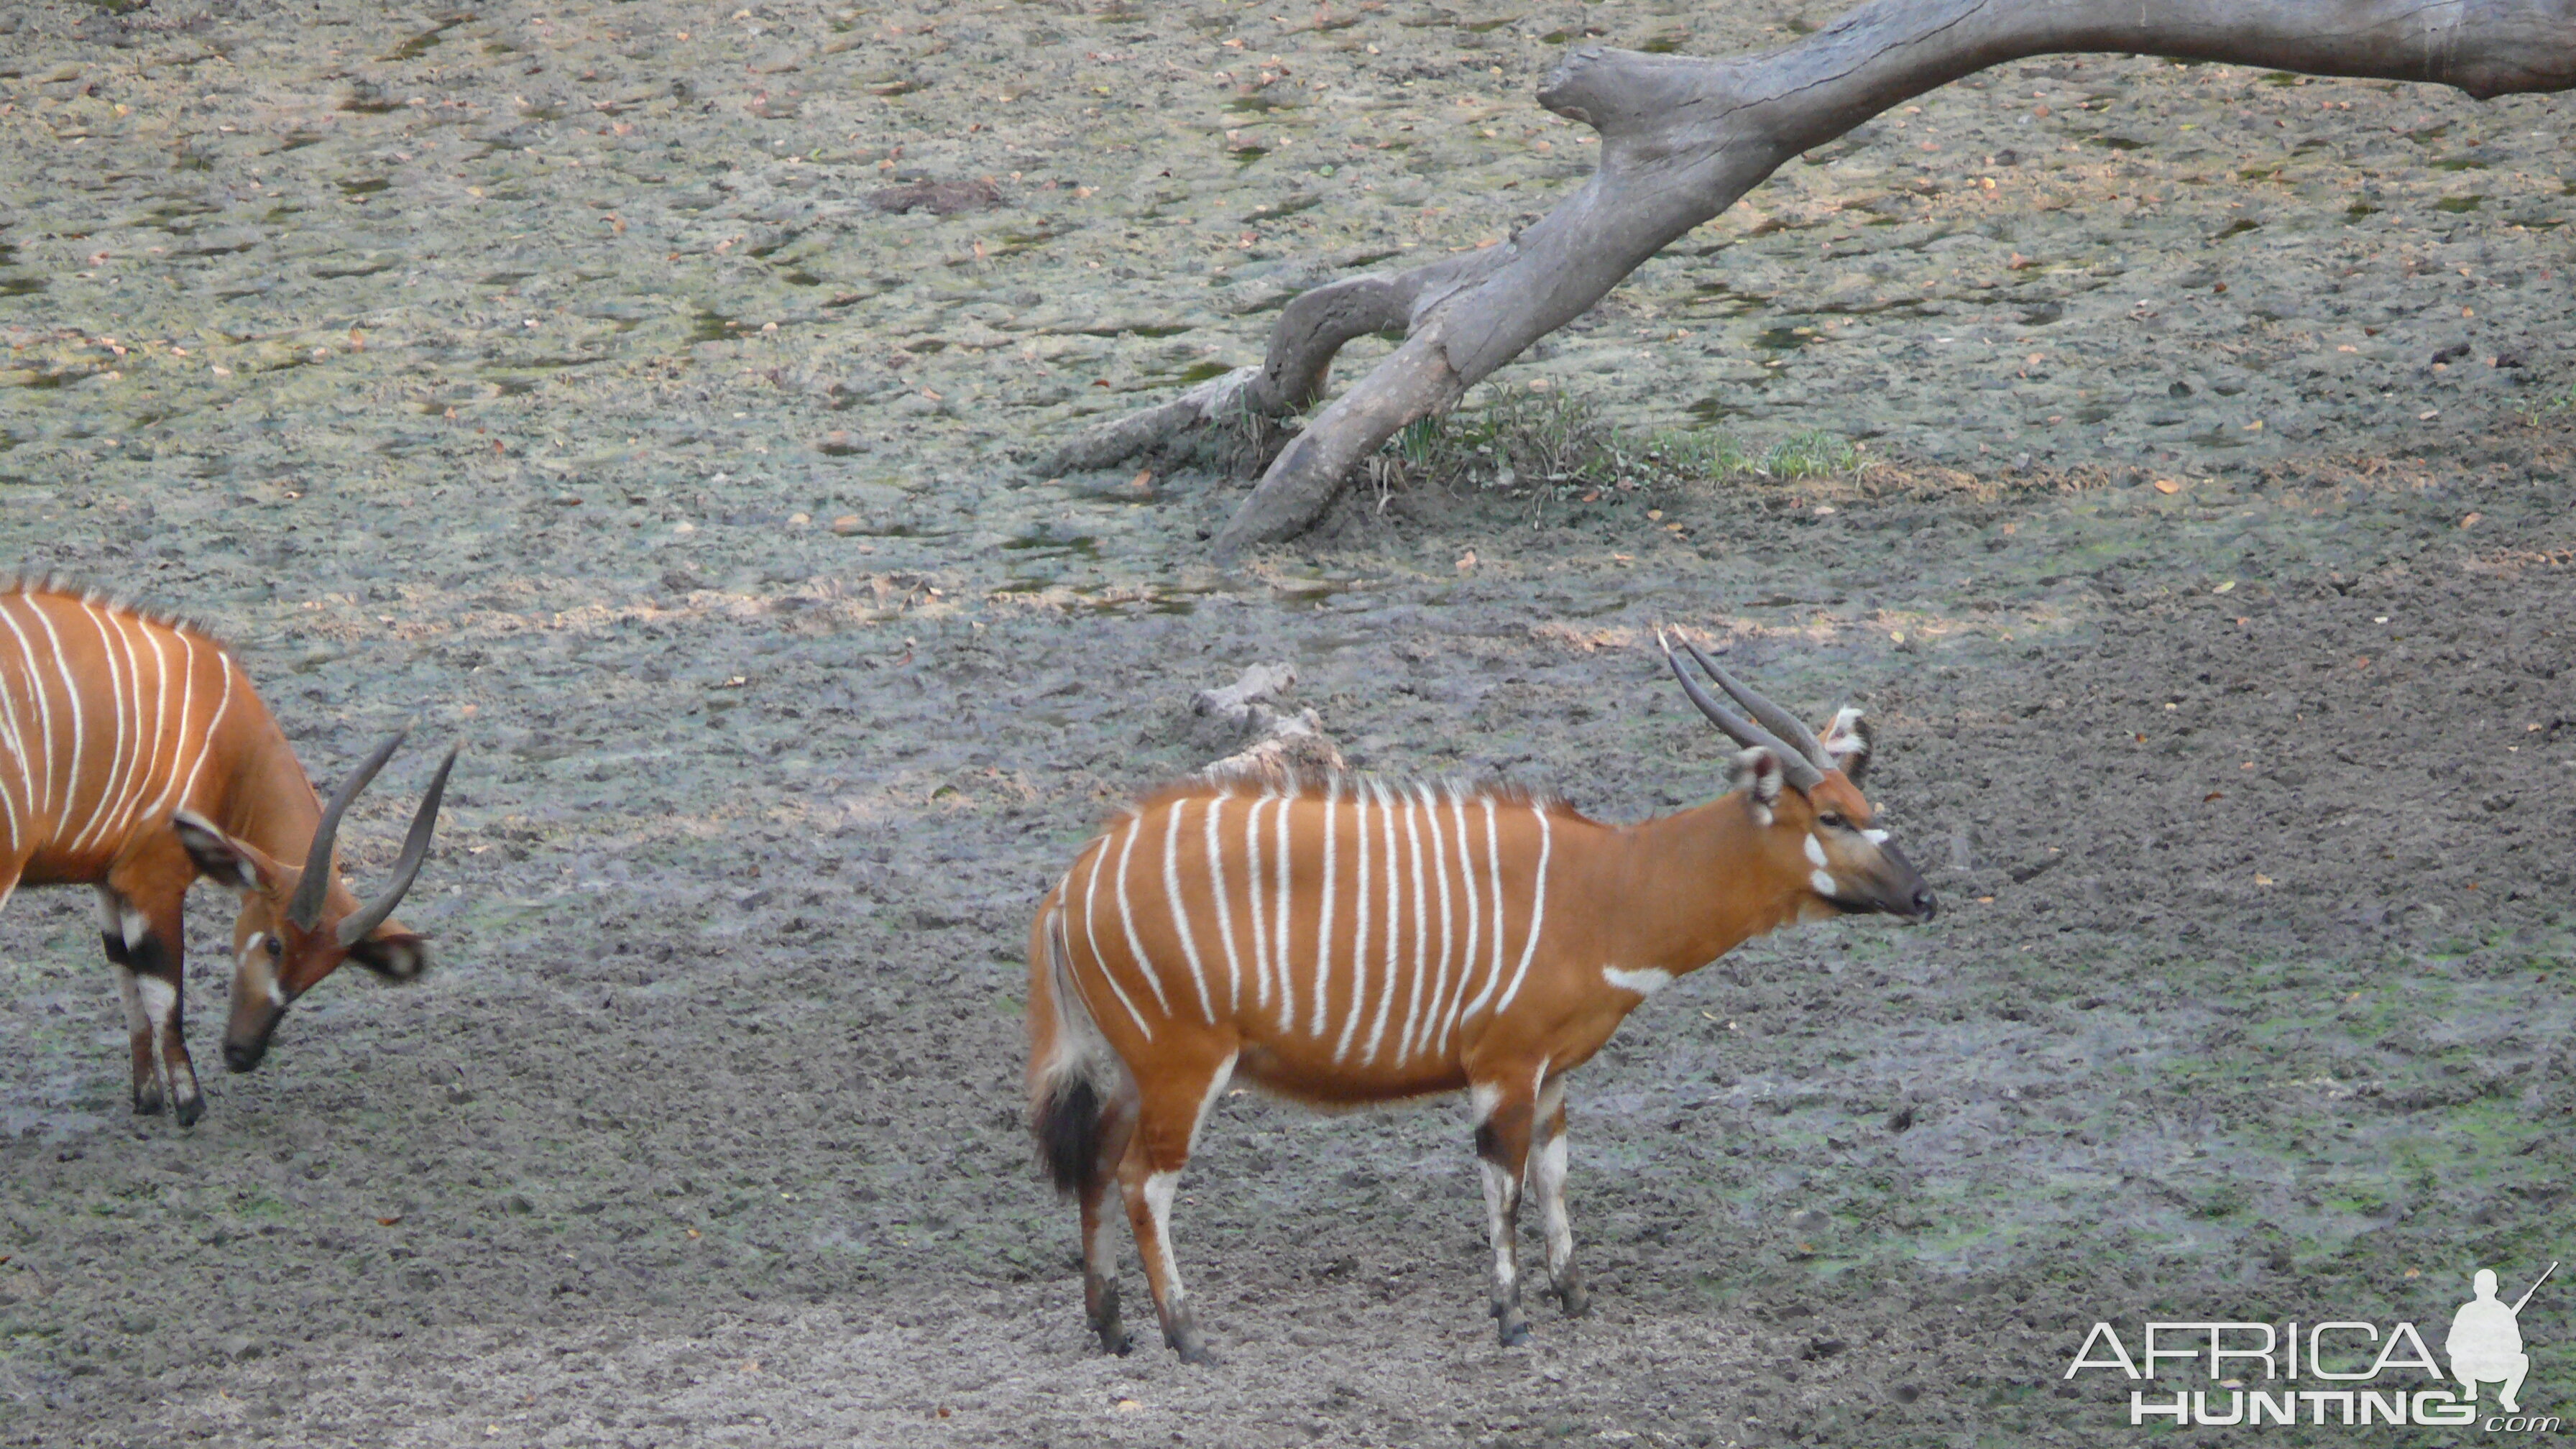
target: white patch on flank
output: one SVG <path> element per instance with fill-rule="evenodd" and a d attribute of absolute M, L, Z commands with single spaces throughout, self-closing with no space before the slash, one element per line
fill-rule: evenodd
<path fill-rule="evenodd" d="M 1816 894 L 1828 897 L 1835 896 L 1838 886 L 1834 877 L 1828 871 L 1818 870 L 1811 873 L 1809 884 Z"/>
<path fill-rule="evenodd" d="M 1606 965 L 1602 969 L 1603 978 L 1611 985 L 1644 996 L 1651 996 L 1670 984 L 1674 978 L 1670 972 L 1659 968 L 1629 969 Z"/>
<path fill-rule="evenodd" d="M 1890 832 L 1883 829 L 1867 829 L 1862 832 L 1865 838 L 1873 845 L 1883 844 L 1890 837 Z"/>
<path fill-rule="evenodd" d="M 1489 1119 L 1500 1102 L 1503 1091 L 1499 1085 L 1491 1083 L 1477 1083 L 1471 1089 L 1471 1107 L 1475 1124 L 1480 1125 Z"/>
<path fill-rule="evenodd" d="M 1182 897 L 1177 866 L 1177 847 L 1182 819 L 1189 801 L 1175 801 L 1168 818 L 1163 856 L 1163 883 L 1168 907 L 1201 1003 L 1204 1021 L 1211 1025 L 1216 1021 L 1202 963 Z"/>
<path fill-rule="evenodd" d="M 1826 866 L 1828 862 L 1824 847 L 1819 836 L 1811 832 L 1804 840 L 1804 849 L 1807 857 L 1812 865 L 1821 869 Z"/>

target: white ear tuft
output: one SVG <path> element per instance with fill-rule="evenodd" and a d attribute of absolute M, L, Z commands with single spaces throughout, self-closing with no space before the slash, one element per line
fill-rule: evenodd
<path fill-rule="evenodd" d="M 1745 749 L 1736 756 L 1732 771 L 1732 784 L 1747 792 L 1750 802 L 1766 813 L 1779 797 L 1785 783 L 1785 771 L 1780 761 L 1768 748 L 1758 746 Z"/>
<path fill-rule="evenodd" d="M 1873 745 L 1873 732 L 1858 708 L 1846 706 L 1840 710 L 1821 734 L 1820 744 L 1829 759 L 1856 787 L 1869 769 Z"/>

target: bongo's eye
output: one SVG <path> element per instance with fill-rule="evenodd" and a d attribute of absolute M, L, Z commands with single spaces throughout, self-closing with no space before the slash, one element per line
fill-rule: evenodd
<path fill-rule="evenodd" d="M 1820 825 L 1839 830 L 1850 828 L 1847 820 L 1841 813 L 1828 811 L 1820 814 L 1817 818 Z"/>
<path fill-rule="evenodd" d="M 282 942 L 280 938 L 272 935 L 264 938 L 263 947 L 267 955 L 274 959 L 282 956 Z"/>

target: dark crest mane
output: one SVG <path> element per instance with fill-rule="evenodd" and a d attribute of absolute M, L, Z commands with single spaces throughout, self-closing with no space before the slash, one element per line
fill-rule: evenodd
<path fill-rule="evenodd" d="M 193 617 L 162 610 L 109 591 L 88 586 L 57 574 L 20 572 L 0 575 L 0 596 L 13 595 L 24 597 L 46 596 L 100 606 L 131 619 L 170 630 L 184 632 L 229 655 L 231 647 L 207 625 Z"/>

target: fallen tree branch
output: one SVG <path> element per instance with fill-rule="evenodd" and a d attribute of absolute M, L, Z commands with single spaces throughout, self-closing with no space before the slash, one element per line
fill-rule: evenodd
<path fill-rule="evenodd" d="M 1398 274 L 1354 277 L 1300 294 L 1279 317 L 1263 367 L 1241 369 L 1160 406 L 1095 426 L 1065 445 L 1058 467 L 1103 467 L 1239 413 L 1277 420 L 1304 411 L 1320 398 L 1335 354 L 1356 336 L 1402 329 L 1406 340 L 1287 444 L 1214 542 L 1220 557 L 1299 533 L 1321 515 L 1361 462 L 1409 422 L 1442 412 L 1537 340 L 1579 316 L 1649 257 L 1726 209 L 1790 158 L 1840 136 L 1899 103 L 1971 73 L 2010 61 L 2061 53 L 2135 53 L 2318 74 L 2448 84 L 2479 98 L 2576 88 L 2576 0 L 2126 0 L 1871 0 L 1818 32 L 1768 54 L 1709 61 L 1594 47 L 1577 52 L 1547 78 L 1537 97 L 1546 109 L 1590 126 L 1602 136 L 1600 166 L 1561 205 L 1504 245 Z"/>

